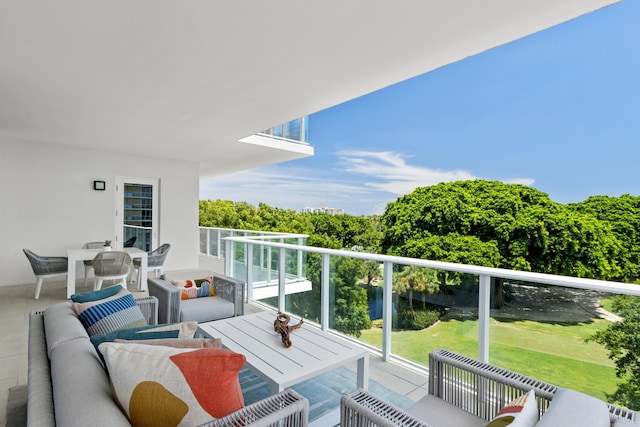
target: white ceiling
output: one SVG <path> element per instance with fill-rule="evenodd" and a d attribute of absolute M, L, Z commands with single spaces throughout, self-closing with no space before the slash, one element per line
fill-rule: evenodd
<path fill-rule="evenodd" d="M 313 113 L 494 47 L 616 2 L 617 0 L 335 0 L 314 1 L 286 0 L 259 1 L 205 0 L 0 0 L 0 140 L 25 141 L 109 150 L 200 162 L 202 172 L 211 172 L 209 165 L 216 164 L 214 174 L 222 174 L 306 156 L 308 151 L 289 152 L 237 141 L 247 136 L 296 117 Z"/>

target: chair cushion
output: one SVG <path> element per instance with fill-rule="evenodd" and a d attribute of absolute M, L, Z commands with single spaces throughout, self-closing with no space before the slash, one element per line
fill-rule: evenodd
<path fill-rule="evenodd" d="M 201 323 L 224 318 L 233 317 L 235 308 L 233 303 L 221 297 L 214 296 L 214 297 L 190 299 L 181 301 L 180 306 L 181 311 L 180 316 L 180 321 L 184 322 L 189 321 L 194 321 Z"/>
<path fill-rule="evenodd" d="M 144 326 L 148 325 L 132 294 L 127 289 L 120 289 L 116 294 L 99 300 L 80 303 L 72 303 L 73 308 L 83 325 L 91 336 L 101 334 L 105 334 L 119 329 Z"/>
<path fill-rule="evenodd" d="M 207 348 L 197 349 L 184 349 L 138 344 L 104 343 L 99 347 L 105 358 L 115 396 L 120 405 L 129 418 L 133 426 L 156 426 L 161 425 L 194 426 L 229 414 L 245 406 L 237 374 L 245 363 L 245 356 L 228 350 Z"/>
<path fill-rule="evenodd" d="M 529 392 L 518 397 L 502 408 L 491 421 L 485 427 L 532 427 L 536 425 L 538 421 L 538 409 L 534 390 L 530 390 Z"/>
<path fill-rule="evenodd" d="M 539 427 L 554 427 L 558 426 L 567 427 L 610 427 L 610 419 L 607 405 L 602 401 L 594 397 L 569 389 L 559 388 L 555 393 L 549 407 L 542 417 L 537 425 Z"/>
<path fill-rule="evenodd" d="M 423 398 L 408 408 L 406 412 L 423 421 L 431 427 L 449 427 L 453 426 L 468 427 L 485 427 L 487 421 L 481 418 L 471 414 L 460 408 L 432 395 L 428 395 Z"/>

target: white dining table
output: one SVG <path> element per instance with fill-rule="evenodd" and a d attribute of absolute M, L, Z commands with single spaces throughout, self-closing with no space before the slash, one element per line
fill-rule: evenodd
<path fill-rule="evenodd" d="M 103 249 L 67 249 L 68 264 L 67 285 L 67 298 L 70 298 L 76 291 L 76 263 L 80 261 L 91 260 L 96 256 L 96 254 L 103 251 Z M 148 257 L 147 252 L 134 247 L 134 248 L 117 249 L 128 253 L 133 258 L 139 258 L 141 261 L 140 276 L 140 291 L 147 291 L 147 279 Z"/>

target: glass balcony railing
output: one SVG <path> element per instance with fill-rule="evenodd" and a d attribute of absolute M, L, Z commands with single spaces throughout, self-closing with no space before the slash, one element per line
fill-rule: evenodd
<path fill-rule="evenodd" d="M 273 127 L 262 132 L 260 132 L 260 135 L 269 136 L 275 138 L 307 144 L 309 140 L 309 118 L 307 115 L 284 124 Z"/>
<path fill-rule="evenodd" d="M 426 369 L 429 351 L 442 347 L 564 387 L 572 388 L 603 399 L 614 391 L 619 380 L 605 348 L 587 338 L 619 319 L 602 308 L 613 294 L 640 296 L 639 285 L 406 258 L 305 246 L 307 236 L 245 231 L 201 228 L 201 248 L 216 249 L 216 253 L 200 251 L 210 257 L 232 252 L 233 256 L 225 258 L 225 273 L 246 281 L 248 301 L 258 301 L 317 323 L 324 329 L 346 335 L 381 353 L 384 360 L 399 359 L 417 369 Z M 259 289 L 264 283 L 271 287 L 272 293 L 261 295 Z M 296 288 L 292 283 L 305 284 Z"/>

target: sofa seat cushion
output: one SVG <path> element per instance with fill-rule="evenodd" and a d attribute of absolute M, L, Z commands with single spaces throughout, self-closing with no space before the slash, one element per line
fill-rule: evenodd
<path fill-rule="evenodd" d="M 224 318 L 233 317 L 235 307 L 233 303 L 221 297 L 214 296 L 214 297 L 199 298 L 183 300 L 180 305 L 181 310 L 180 321 L 183 322 L 194 321 L 201 323 Z"/>
<path fill-rule="evenodd" d="M 423 421 L 430 426 L 435 427 L 449 427 L 453 426 L 460 427 L 483 427 L 487 424 L 486 420 L 471 414 L 439 398 L 432 395 L 428 395 L 423 398 L 408 408 L 406 412 Z"/>
<path fill-rule="evenodd" d="M 97 425 L 124 426 L 130 425 L 128 420 L 115 402 L 108 377 L 94 348 L 89 339 L 74 339 L 66 342 L 53 348 L 50 361 L 53 398 L 55 406 L 55 417 L 57 426 L 93 426 Z"/>
<path fill-rule="evenodd" d="M 245 356 L 228 350 L 209 348 L 189 349 L 126 343 L 102 343 L 99 348 L 105 357 L 115 395 L 120 405 L 128 416 L 133 426 L 140 427 L 149 427 L 161 425 L 184 426 L 195 426 L 229 414 L 245 406 L 238 378 L 238 373 L 245 363 Z"/>
<path fill-rule="evenodd" d="M 558 388 L 554 395 L 549 407 L 542 417 L 537 425 L 539 427 L 610 427 L 611 424 L 607 404 L 596 398 L 570 389 Z"/>

